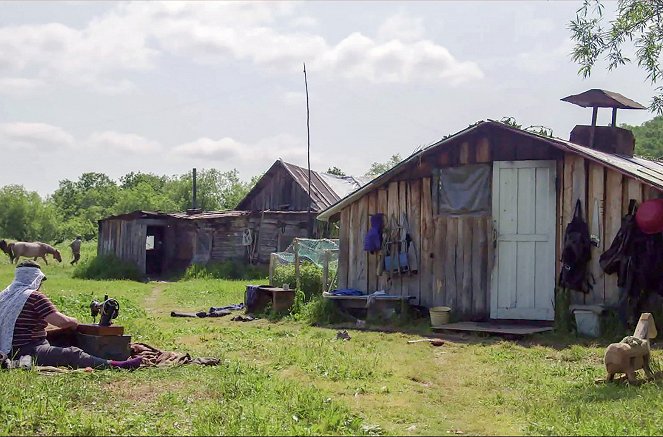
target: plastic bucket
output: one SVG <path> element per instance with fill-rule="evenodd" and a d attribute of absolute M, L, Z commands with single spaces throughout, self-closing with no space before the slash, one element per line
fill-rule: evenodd
<path fill-rule="evenodd" d="M 438 306 L 436 307 L 431 307 L 429 310 L 431 322 L 431 326 L 438 326 L 443 325 L 449 323 L 449 317 L 451 308 L 444 306 Z"/>
<path fill-rule="evenodd" d="M 595 338 L 600 336 L 600 323 L 599 314 L 593 311 L 589 310 L 580 309 L 576 309 L 574 312 L 578 334 L 589 337 L 593 337 Z"/>

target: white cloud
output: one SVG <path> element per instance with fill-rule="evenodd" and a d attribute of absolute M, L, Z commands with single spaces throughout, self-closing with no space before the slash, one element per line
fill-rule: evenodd
<path fill-rule="evenodd" d="M 403 41 L 415 41 L 422 38 L 425 32 L 425 28 L 423 22 L 423 18 L 419 17 L 413 17 L 401 14 L 390 16 L 380 27 L 377 35 L 379 40 L 388 40 L 395 39 Z"/>
<path fill-rule="evenodd" d="M 337 77 L 374 82 L 408 82 L 416 80 L 447 81 L 454 84 L 481 78 L 483 74 L 476 63 L 457 60 L 443 45 L 425 38 L 422 18 L 398 15 L 388 18 L 380 27 L 375 38 L 356 32 L 333 44 L 315 32 L 315 20 L 305 15 L 297 15 L 298 3 L 224 2 L 139 2 L 118 4 L 109 12 L 95 18 L 80 30 L 57 23 L 0 27 L 0 72 L 28 80 L 39 80 L 79 85 L 105 93 L 116 93 L 130 91 L 133 86 L 126 73 L 153 69 L 162 54 L 176 54 L 196 62 L 210 64 L 231 60 L 248 62 L 273 71 L 289 73 L 300 70 L 302 61 L 306 61 L 311 69 Z M 282 22 L 292 27 L 277 25 Z"/>
<path fill-rule="evenodd" d="M 447 49 L 428 40 L 423 40 L 408 44 L 398 40 L 391 40 L 385 43 L 377 43 L 373 40 L 359 33 L 353 33 L 326 54 L 318 66 L 324 69 L 334 69 L 338 75 L 348 78 L 360 78 L 379 83 L 404 83 L 419 79 L 428 80 L 447 80 L 455 85 L 466 81 L 479 79 L 483 77 L 483 73 L 476 63 L 470 62 L 458 62 Z"/>
<path fill-rule="evenodd" d="M 234 160 L 244 153 L 245 145 L 231 138 L 226 137 L 218 140 L 213 140 L 209 138 L 200 138 L 192 142 L 179 145 L 173 148 L 172 153 L 175 155 L 185 156 L 205 160 L 223 161 Z"/>
<path fill-rule="evenodd" d="M 80 30 L 57 23 L 0 27 L 0 72 L 8 72 L 14 75 L 22 75 L 25 80 L 37 80 L 66 83 L 82 84 L 89 87 L 106 91 L 118 87 L 113 83 L 118 82 L 126 89 L 126 79 L 117 81 L 113 75 L 119 71 L 133 71 L 144 70 L 152 66 L 157 53 L 155 49 L 147 47 L 145 32 L 133 31 L 139 20 L 129 16 L 121 16 L 114 12 L 99 19 L 94 19 L 84 28 Z"/>
<path fill-rule="evenodd" d="M 123 133 L 112 131 L 95 132 L 83 139 L 77 138 L 61 127 L 43 123 L 17 122 L 0 124 L 0 147 L 4 146 L 15 149 L 28 148 L 32 150 L 49 151 L 64 148 L 81 151 L 86 150 L 102 151 L 106 153 L 119 152 L 125 155 L 130 154 L 143 154 L 159 152 L 161 145 L 157 142 L 132 133 Z"/>
<path fill-rule="evenodd" d="M 107 151 L 132 152 L 136 154 L 146 154 L 158 152 L 161 148 L 158 142 L 150 140 L 138 135 L 129 133 L 129 134 L 112 131 L 104 131 L 91 134 L 83 146 L 86 147 L 90 146 L 96 148 L 103 149 Z"/>
<path fill-rule="evenodd" d="M 39 79 L 33 79 L 17 77 L 2 77 L 0 80 L 0 94 L 20 96 L 27 95 L 44 88 L 45 84 L 43 80 Z"/>
<path fill-rule="evenodd" d="M 12 148 L 19 148 L 26 147 L 32 149 L 38 149 L 42 151 L 48 151 L 64 147 L 72 146 L 75 142 L 74 137 L 63 129 L 49 124 L 38 123 L 13 122 L 0 124 L 0 144 Z"/>
<path fill-rule="evenodd" d="M 263 171 L 274 161 L 280 158 L 286 161 L 297 163 L 305 162 L 307 153 L 305 140 L 286 133 L 261 139 L 251 143 L 240 141 L 229 137 L 225 137 L 217 140 L 209 138 L 201 138 L 191 142 L 178 145 L 171 149 L 170 155 L 175 158 L 185 157 L 202 161 L 229 162 L 235 167 L 251 167 L 253 172 Z"/>

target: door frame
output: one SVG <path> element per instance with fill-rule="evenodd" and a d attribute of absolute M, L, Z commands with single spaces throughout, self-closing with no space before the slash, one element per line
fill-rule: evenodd
<path fill-rule="evenodd" d="M 558 230 L 557 223 L 557 207 L 558 197 L 556 180 L 558 168 L 556 160 L 524 160 L 520 161 L 493 161 L 492 211 L 493 229 L 494 259 L 490 282 L 490 319 L 543 320 L 554 320 L 554 301 L 556 281 L 556 272 L 557 234 Z M 551 197 L 552 215 L 549 226 L 551 243 L 550 266 L 547 267 L 552 270 L 552 281 L 551 285 L 552 292 L 551 311 L 547 312 L 546 317 L 534 318 L 518 317 L 512 313 L 509 317 L 500 317 L 498 305 L 498 282 L 499 254 L 498 215 L 500 203 L 499 194 L 499 173 L 498 168 L 530 168 L 534 166 L 538 168 L 544 167 L 550 169 L 549 178 L 549 193 Z"/>

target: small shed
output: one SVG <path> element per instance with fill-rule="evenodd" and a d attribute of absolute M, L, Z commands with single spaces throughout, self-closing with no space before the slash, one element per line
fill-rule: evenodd
<path fill-rule="evenodd" d="M 596 281 L 589 293 L 573 293 L 573 303 L 616 305 L 618 297 L 616 277 L 603 274 L 597 259 L 614 239 L 630 199 L 642 200 L 663 197 L 663 162 L 633 156 L 634 140 L 632 132 L 615 127 L 611 126 L 585 126 L 576 126 L 569 141 L 538 134 L 495 121 L 479 122 L 418 152 L 318 215 L 320 221 L 340 221 L 339 288 L 353 288 L 369 293 L 378 290 L 415 297 L 416 303 L 425 306 L 450 306 L 459 320 L 482 321 L 492 319 L 553 320 L 556 282 L 559 273 L 562 239 L 565 227 L 572 218 L 576 201 L 580 200 L 585 220 L 600 243 L 593 250 L 589 268 Z M 402 226 L 404 216 L 412 243 L 409 253 L 411 270 L 406 274 L 389 275 L 383 272 L 381 254 L 364 251 L 364 239 L 370 227 L 370 216 L 383 213 L 386 223 L 393 217 Z"/>

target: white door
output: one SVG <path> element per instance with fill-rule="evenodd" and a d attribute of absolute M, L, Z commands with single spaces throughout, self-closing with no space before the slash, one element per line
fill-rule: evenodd
<path fill-rule="evenodd" d="M 554 320 L 555 261 L 556 161 L 496 161 L 493 165 L 493 214 L 496 245 L 495 262 L 491 278 L 491 318 L 500 319 Z"/>

